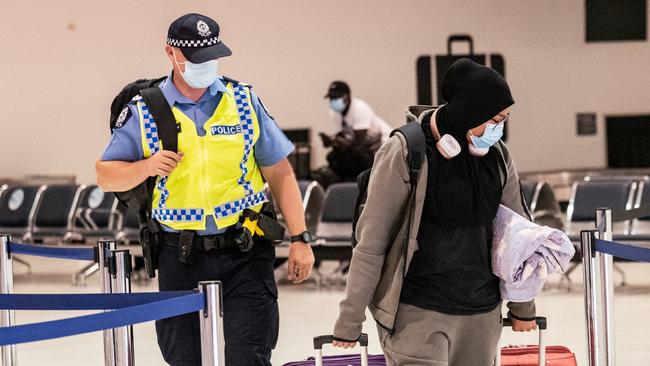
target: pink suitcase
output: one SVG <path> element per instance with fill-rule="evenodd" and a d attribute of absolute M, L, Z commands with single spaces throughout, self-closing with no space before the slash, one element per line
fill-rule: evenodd
<path fill-rule="evenodd" d="M 537 317 L 536 321 L 539 331 L 539 342 L 538 346 L 511 346 L 500 348 L 495 361 L 495 366 L 577 366 L 575 355 L 567 348 L 562 346 L 545 346 L 543 334 L 547 327 L 547 321 L 545 317 Z M 506 318 L 503 322 L 504 327 L 512 326 L 511 321 Z"/>
<path fill-rule="evenodd" d="M 362 334 L 359 340 L 359 343 L 361 347 L 361 355 L 353 355 L 329 356 L 323 357 L 322 352 L 323 345 L 333 343 L 333 335 L 314 337 L 314 348 L 316 355 L 304 361 L 291 362 L 284 365 L 285 366 L 386 366 L 384 355 L 368 355 L 367 350 L 368 342 L 368 338 L 367 334 Z"/>

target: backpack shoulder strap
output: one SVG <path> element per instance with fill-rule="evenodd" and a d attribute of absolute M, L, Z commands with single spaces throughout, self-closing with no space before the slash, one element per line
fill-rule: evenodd
<path fill-rule="evenodd" d="M 160 88 L 156 87 L 150 87 L 140 91 L 140 94 L 149 108 L 157 127 L 159 137 L 163 143 L 165 150 L 169 150 L 175 152 L 178 150 L 178 135 L 176 123 L 176 120 L 166 99 Z"/>
<path fill-rule="evenodd" d="M 407 156 L 408 160 L 410 177 L 412 186 L 417 182 L 417 177 L 422 165 L 426 151 L 426 143 L 425 136 L 420 123 L 414 122 L 410 122 L 394 130 L 391 134 L 391 136 L 396 133 L 400 133 L 405 137 L 407 144 L 408 154 Z"/>

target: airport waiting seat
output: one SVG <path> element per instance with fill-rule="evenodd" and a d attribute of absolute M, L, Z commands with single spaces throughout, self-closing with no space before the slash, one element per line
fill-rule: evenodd
<path fill-rule="evenodd" d="M 321 211 L 325 193 L 322 187 L 318 182 L 310 180 L 299 180 L 298 184 L 302 199 L 303 209 L 307 230 L 314 235 L 316 234 L 318 227 L 318 222 Z M 285 239 L 276 252 L 276 256 L 275 267 L 278 267 L 285 263 L 288 255 L 288 249 L 290 234 L 287 229 L 285 232 Z M 282 224 L 286 226 L 283 218 L 280 212 L 277 212 L 278 219 Z"/>
<path fill-rule="evenodd" d="M 39 201 L 37 202 L 31 232 L 33 240 L 38 241 L 46 239 L 55 238 L 60 241 L 66 239 L 72 231 L 75 218 L 75 213 L 79 200 L 80 195 L 86 185 L 47 185 L 43 190 Z"/>
<path fill-rule="evenodd" d="M 595 180 L 587 180 L 580 182 L 573 183 L 570 201 L 567 211 L 567 218 L 565 224 L 565 231 L 573 241 L 579 242 L 580 238 L 580 231 L 585 230 L 595 230 L 595 213 L 596 209 L 605 207 L 610 208 L 614 211 L 630 210 L 633 206 L 638 182 L 631 180 L 609 180 L 605 181 Z M 630 221 L 618 222 L 613 224 L 613 236 L 627 235 L 630 231 Z"/>
<path fill-rule="evenodd" d="M 325 194 L 317 231 L 316 236 L 319 242 L 324 245 L 328 245 L 351 244 L 352 226 L 354 211 L 354 207 L 358 193 L 357 183 L 337 183 L 330 186 Z"/>
<path fill-rule="evenodd" d="M 312 234 L 316 233 L 318 224 L 319 217 L 321 210 L 325 193 L 322 187 L 318 182 L 310 180 L 298 180 L 298 186 L 300 191 L 307 230 Z M 281 212 L 277 212 L 278 220 L 284 224 L 285 222 Z M 285 241 L 289 241 L 289 232 L 285 231 Z M 272 199 L 270 192 L 270 190 L 267 195 L 271 201 Z"/>
<path fill-rule="evenodd" d="M 644 217 L 633 220 L 631 231 L 631 239 L 637 241 L 650 242 L 650 216 Z M 646 180 L 640 182 L 637 191 L 637 196 L 634 207 L 636 208 L 641 207 L 646 207 L 650 206 L 650 181 L 644 181 Z"/>
<path fill-rule="evenodd" d="M 543 225 L 563 230 L 564 225 L 560 206 L 550 185 L 545 182 L 538 182 L 523 180 L 521 182 L 523 195 L 534 222 Z"/>
<path fill-rule="evenodd" d="M 117 224 L 118 231 L 115 237 L 116 241 L 121 242 L 126 245 L 139 244 L 139 223 L 137 214 L 127 209 L 118 203 L 116 212 L 118 212 L 117 217 Z"/>
<path fill-rule="evenodd" d="M 41 196 L 44 186 L 30 185 L 24 185 L 10 186 L 4 185 L 0 197 L 0 233 L 13 235 L 18 240 L 31 241 L 31 225 L 36 206 Z"/>
<path fill-rule="evenodd" d="M 301 193 L 307 230 L 312 233 L 316 233 L 318 229 L 318 223 L 323 204 L 325 193 L 321 185 L 315 181 L 300 181 L 298 182 Z"/>
<path fill-rule="evenodd" d="M 588 177 L 583 181 L 573 183 L 565 224 L 565 231 L 576 247 L 576 254 L 572 259 L 573 265 L 564 274 L 564 279 L 570 283 L 569 275 L 578 267 L 581 261 L 580 236 L 581 230 L 595 230 L 595 213 L 597 208 L 611 208 L 613 212 L 632 209 L 638 184 L 637 180 L 623 179 L 595 179 Z M 630 221 L 613 223 L 613 239 L 618 240 L 628 236 L 630 232 Z M 622 275 L 622 285 L 625 285 L 625 275 L 621 269 L 615 265 L 614 269 Z M 616 257 L 614 261 L 620 261 Z"/>
<path fill-rule="evenodd" d="M 521 180 L 520 182 L 525 201 L 530 211 L 532 211 L 532 207 L 535 202 L 535 195 L 537 191 L 539 183 L 541 182 L 537 182 L 528 180 Z"/>
<path fill-rule="evenodd" d="M 104 192 L 96 185 L 89 185 L 81 190 L 77 207 L 75 211 L 74 223 L 72 231 L 68 239 L 73 240 L 83 240 L 102 237 L 113 238 L 117 232 L 117 200 L 113 194 Z"/>
<path fill-rule="evenodd" d="M 358 194 L 357 183 L 334 183 L 326 190 L 316 233 L 316 244 L 312 247 L 316 261 L 315 272 L 319 286 L 333 278 L 340 276 L 345 276 L 352 256 L 352 247 L 351 242 L 354 207 Z M 321 273 L 322 261 L 338 261 L 339 265 L 328 277 Z"/>

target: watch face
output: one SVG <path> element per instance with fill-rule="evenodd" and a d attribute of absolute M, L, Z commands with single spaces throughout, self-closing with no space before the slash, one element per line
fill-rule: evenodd
<path fill-rule="evenodd" d="M 303 242 L 307 244 L 308 244 L 312 243 L 313 239 L 313 238 L 309 232 L 307 231 L 304 232 L 291 238 L 291 242 Z"/>

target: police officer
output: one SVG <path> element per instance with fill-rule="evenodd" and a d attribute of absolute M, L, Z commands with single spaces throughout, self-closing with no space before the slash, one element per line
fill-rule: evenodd
<path fill-rule="evenodd" d="M 208 16 L 187 13 L 170 24 L 165 50 L 173 69 L 160 88 L 173 112 L 178 126 L 178 153 L 161 149 L 156 127 L 142 98 L 136 97 L 121 113 L 110 142 L 96 166 L 98 184 L 103 190 L 121 192 L 130 190 L 151 176 L 158 176 L 151 209 L 152 216 L 162 227 L 158 267 L 160 291 L 193 290 L 201 280 L 221 280 L 223 284 L 224 304 L 225 356 L 227 365 L 270 365 L 271 351 L 277 342 L 279 322 L 276 285 L 273 274 L 274 248 L 255 228 L 254 246 L 245 252 L 237 243 L 246 212 L 259 212 L 266 199 L 265 180 L 270 187 L 275 201 L 285 218 L 292 239 L 289 262 L 289 279 L 298 284 L 309 276 L 314 261 L 309 234 L 306 230 L 298 186 L 287 158 L 293 147 L 249 85 L 224 77 L 218 77 L 218 59 L 231 55 L 231 51 L 219 38 L 219 25 Z M 158 341 L 165 361 L 174 366 L 201 365 L 199 321 L 195 313 L 156 322 Z M 190 260 L 179 253 L 179 242 L 188 240 L 197 252 Z"/>

